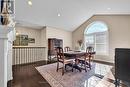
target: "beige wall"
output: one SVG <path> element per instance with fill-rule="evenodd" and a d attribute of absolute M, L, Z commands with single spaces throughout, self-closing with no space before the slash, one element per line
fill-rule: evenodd
<path fill-rule="evenodd" d="M 42 29 L 35 29 L 24 27 L 16 27 L 16 31 L 20 34 L 28 35 L 29 38 L 35 38 L 35 43 L 29 43 L 29 46 L 41 46 L 45 47 L 48 46 L 47 43 L 48 38 L 56 38 L 64 40 L 63 41 L 63 46 L 65 47 L 66 46 L 70 46 L 72 49 L 72 32 L 61 29 L 59 29 L 51 27 L 46 27 Z"/>
<path fill-rule="evenodd" d="M 83 36 L 84 32 L 84 31 L 88 25 L 95 21 L 100 21 L 104 22 L 108 25 L 109 33 L 109 56 L 102 57 L 98 58 L 100 57 L 97 58 L 101 60 L 109 61 L 113 62 L 114 60 L 114 49 L 118 47 L 126 48 L 130 48 L 130 38 L 129 40 L 130 34 L 130 15 L 112 15 L 114 16 L 110 15 L 96 15 L 94 16 L 87 21 L 74 31 L 73 32 L 72 36 L 73 38 L 73 48 L 75 48 L 77 41 L 77 40 L 82 39 L 83 39 L 84 35 Z"/>
<path fill-rule="evenodd" d="M 47 59 L 47 55 L 46 40 L 46 30 L 44 29 L 40 29 L 25 27 L 18 27 L 17 25 L 16 30 L 18 33 L 19 34 L 28 35 L 29 38 L 35 38 L 35 43 L 29 43 L 28 46 L 31 47 L 46 47 L 41 50 L 40 51 L 38 50 L 36 51 L 39 51 L 39 52 L 34 52 L 37 50 L 34 50 L 32 49 L 34 53 L 35 54 L 29 55 L 31 54 L 26 55 L 28 56 L 28 61 L 26 61 L 26 59 L 23 54 L 25 53 L 24 50 L 25 52 L 24 48 L 23 51 L 21 49 L 21 54 L 24 56 L 22 56 L 18 54 L 16 55 L 18 56 L 14 56 L 15 61 L 16 60 L 19 60 L 20 57 L 22 59 L 20 61 L 22 65 L 22 63 L 33 62 L 42 60 L 46 60 Z M 13 60 L 13 64 L 19 64 L 20 63 L 16 61 L 15 63 L 14 62 Z M 35 56 L 34 55 L 38 56 L 36 57 L 38 58 L 34 58 Z M 28 50 L 28 53 L 32 51 L 30 51 Z"/>
<path fill-rule="evenodd" d="M 64 40 L 63 41 L 63 47 L 68 46 L 72 48 L 72 32 L 63 30 L 61 29 L 59 29 L 51 27 L 47 27 L 46 30 L 47 34 L 47 38 L 56 38 Z"/>
<path fill-rule="evenodd" d="M 63 47 L 68 46 L 72 48 L 72 32 L 61 29 L 59 29 L 51 27 L 45 27 L 42 29 L 35 29 L 24 27 L 16 27 L 16 31 L 20 34 L 28 35 L 30 39 L 31 38 L 35 38 L 35 43 L 29 43 L 29 46 L 37 46 L 35 47 L 39 46 L 46 47 L 45 52 L 45 58 L 43 59 L 47 60 L 48 48 L 47 50 L 48 46 L 48 38 L 56 38 L 64 40 L 63 41 Z"/>
<path fill-rule="evenodd" d="M 16 27 L 16 30 L 19 34 L 28 35 L 29 38 L 35 38 L 35 43 L 29 43 L 28 46 L 41 46 L 41 30 L 40 29 L 36 29 L 25 27 Z"/>
<path fill-rule="evenodd" d="M 46 47 L 47 47 L 47 38 L 46 31 L 46 27 L 42 29 L 41 30 L 41 46 Z"/>

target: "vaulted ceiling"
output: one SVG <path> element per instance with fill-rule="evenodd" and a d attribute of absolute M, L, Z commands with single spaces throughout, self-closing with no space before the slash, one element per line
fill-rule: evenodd
<path fill-rule="evenodd" d="M 24 22 L 38 25 L 39 26 L 50 26 L 59 28 L 71 31 L 75 30 L 75 29 L 87 20 L 92 16 L 95 14 L 130 14 L 130 0 L 31 0 L 32 2 L 32 6 L 28 5 L 28 0 L 15 0 L 16 18 L 16 19 L 18 22 L 22 21 L 22 23 Z M 58 16 L 59 15 L 61 16 Z"/>

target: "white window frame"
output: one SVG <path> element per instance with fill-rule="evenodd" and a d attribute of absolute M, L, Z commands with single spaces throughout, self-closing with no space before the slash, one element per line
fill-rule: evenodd
<path fill-rule="evenodd" d="M 105 54 L 103 53 L 95 54 L 97 55 L 107 55 L 108 57 L 109 53 L 109 32 L 107 28 L 107 31 L 100 32 L 96 32 L 89 34 L 85 33 L 87 32 L 85 31 L 84 35 L 85 49 L 86 51 L 86 42 L 87 44 L 86 40 L 87 36 L 89 36 L 93 35 L 94 37 L 94 48 L 96 52 L 96 45 L 99 44 L 104 44 L 105 45 L 106 44 L 106 52 L 105 50 L 106 53 Z M 101 43 L 96 43 L 96 35 L 101 33 L 106 33 L 106 39 L 107 37 L 106 43 Z M 93 25 L 92 23 L 90 26 Z M 88 26 L 87 31 L 89 28 Z M 94 21 L 94 23 L 95 23 L 95 22 Z M 101 23 L 102 23 L 102 22 L 101 21 Z"/>

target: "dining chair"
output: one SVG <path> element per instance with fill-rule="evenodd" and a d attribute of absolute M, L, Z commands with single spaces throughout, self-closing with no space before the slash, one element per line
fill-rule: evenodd
<path fill-rule="evenodd" d="M 88 62 L 90 70 L 91 68 L 91 63 L 94 59 L 95 53 L 94 48 L 92 46 L 88 46 L 86 49 L 86 52 L 87 56 L 85 57 L 88 57 Z"/>
<path fill-rule="evenodd" d="M 66 52 L 70 51 L 70 47 L 66 46 L 64 49 L 65 53 Z"/>
<path fill-rule="evenodd" d="M 80 63 L 81 63 L 81 67 L 84 66 L 84 69 L 87 73 L 87 68 L 91 69 L 91 63 L 93 60 L 95 55 L 94 48 L 90 46 L 86 48 L 86 52 L 84 56 L 80 58 L 78 58 Z"/>
<path fill-rule="evenodd" d="M 67 64 L 70 64 L 72 67 L 72 72 L 73 70 L 74 59 L 69 59 L 66 57 L 64 55 L 62 47 L 58 47 L 56 48 L 57 56 L 57 73 L 59 69 L 62 69 L 62 75 L 64 75 L 64 71 L 67 69 L 65 68 Z M 62 63 L 62 68 L 59 68 L 59 63 Z"/>

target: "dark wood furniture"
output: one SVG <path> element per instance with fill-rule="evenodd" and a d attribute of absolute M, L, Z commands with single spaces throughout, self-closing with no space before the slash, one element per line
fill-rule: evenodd
<path fill-rule="evenodd" d="M 73 68 L 78 69 L 81 73 L 81 69 L 78 65 L 79 63 L 78 58 L 84 56 L 85 56 L 86 52 L 76 51 L 67 51 L 69 52 L 64 52 L 64 56 L 65 56 L 71 59 L 75 59 L 75 65 L 74 63 Z"/>
<path fill-rule="evenodd" d="M 67 52 L 64 52 L 64 56 L 70 57 L 73 58 L 77 58 L 82 56 L 85 55 L 86 52 L 76 51 L 71 51 Z"/>
<path fill-rule="evenodd" d="M 62 63 L 63 64 L 62 69 L 62 75 L 64 75 L 65 66 L 68 64 L 72 65 L 72 72 L 73 70 L 73 66 L 74 60 L 73 59 L 69 59 L 63 55 L 65 54 L 64 53 L 62 47 L 58 47 L 56 48 L 57 56 L 57 73 L 60 68 L 59 67 L 59 63 Z"/>
<path fill-rule="evenodd" d="M 91 69 L 91 63 L 94 58 L 94 56 L 96 52 L 95 52 L 93 47 L 90 46 L 86 48 L 86 51 L 85 56 L 81 57 L 78 58 L 80 63 L 81 63 L 82 66 L 80 67 L 84 66 L 84 69 L 87 73 L 87 68 Z"/>
<path fill-rule="evenodd" d="M 78 51 L 72 51 L 64 52 L 64 56 L 66 56 L 70 58 L 74 58 L 76 62 L 75 66 L 72 66 L 75 68 L 79 70 L 80 72 L 81 70 L 81 68 L 84 69 L 87 73 L 87 68 L 90 68 L 91 70 L 91 62 L 93 59 L 96 52 L 95 52 L 93 47 L 87 47 L 86 50 L 86 52 Z M 81 67 L 78 67 L 80 66 L 76 66 L 80 63 L 81 63 Z M 82 67 L 83 66 L 85 67 L 83 68 Z"/>
<path fill-rule="evenodd" d="M 48 59 L 51 60 L 52 58 L 52 56 L 56 56 L 56 52 L 55 49 L 57 47 L 63 47 L 63 40 L 62 39 L 50 38 L 48 40 Z"/>

